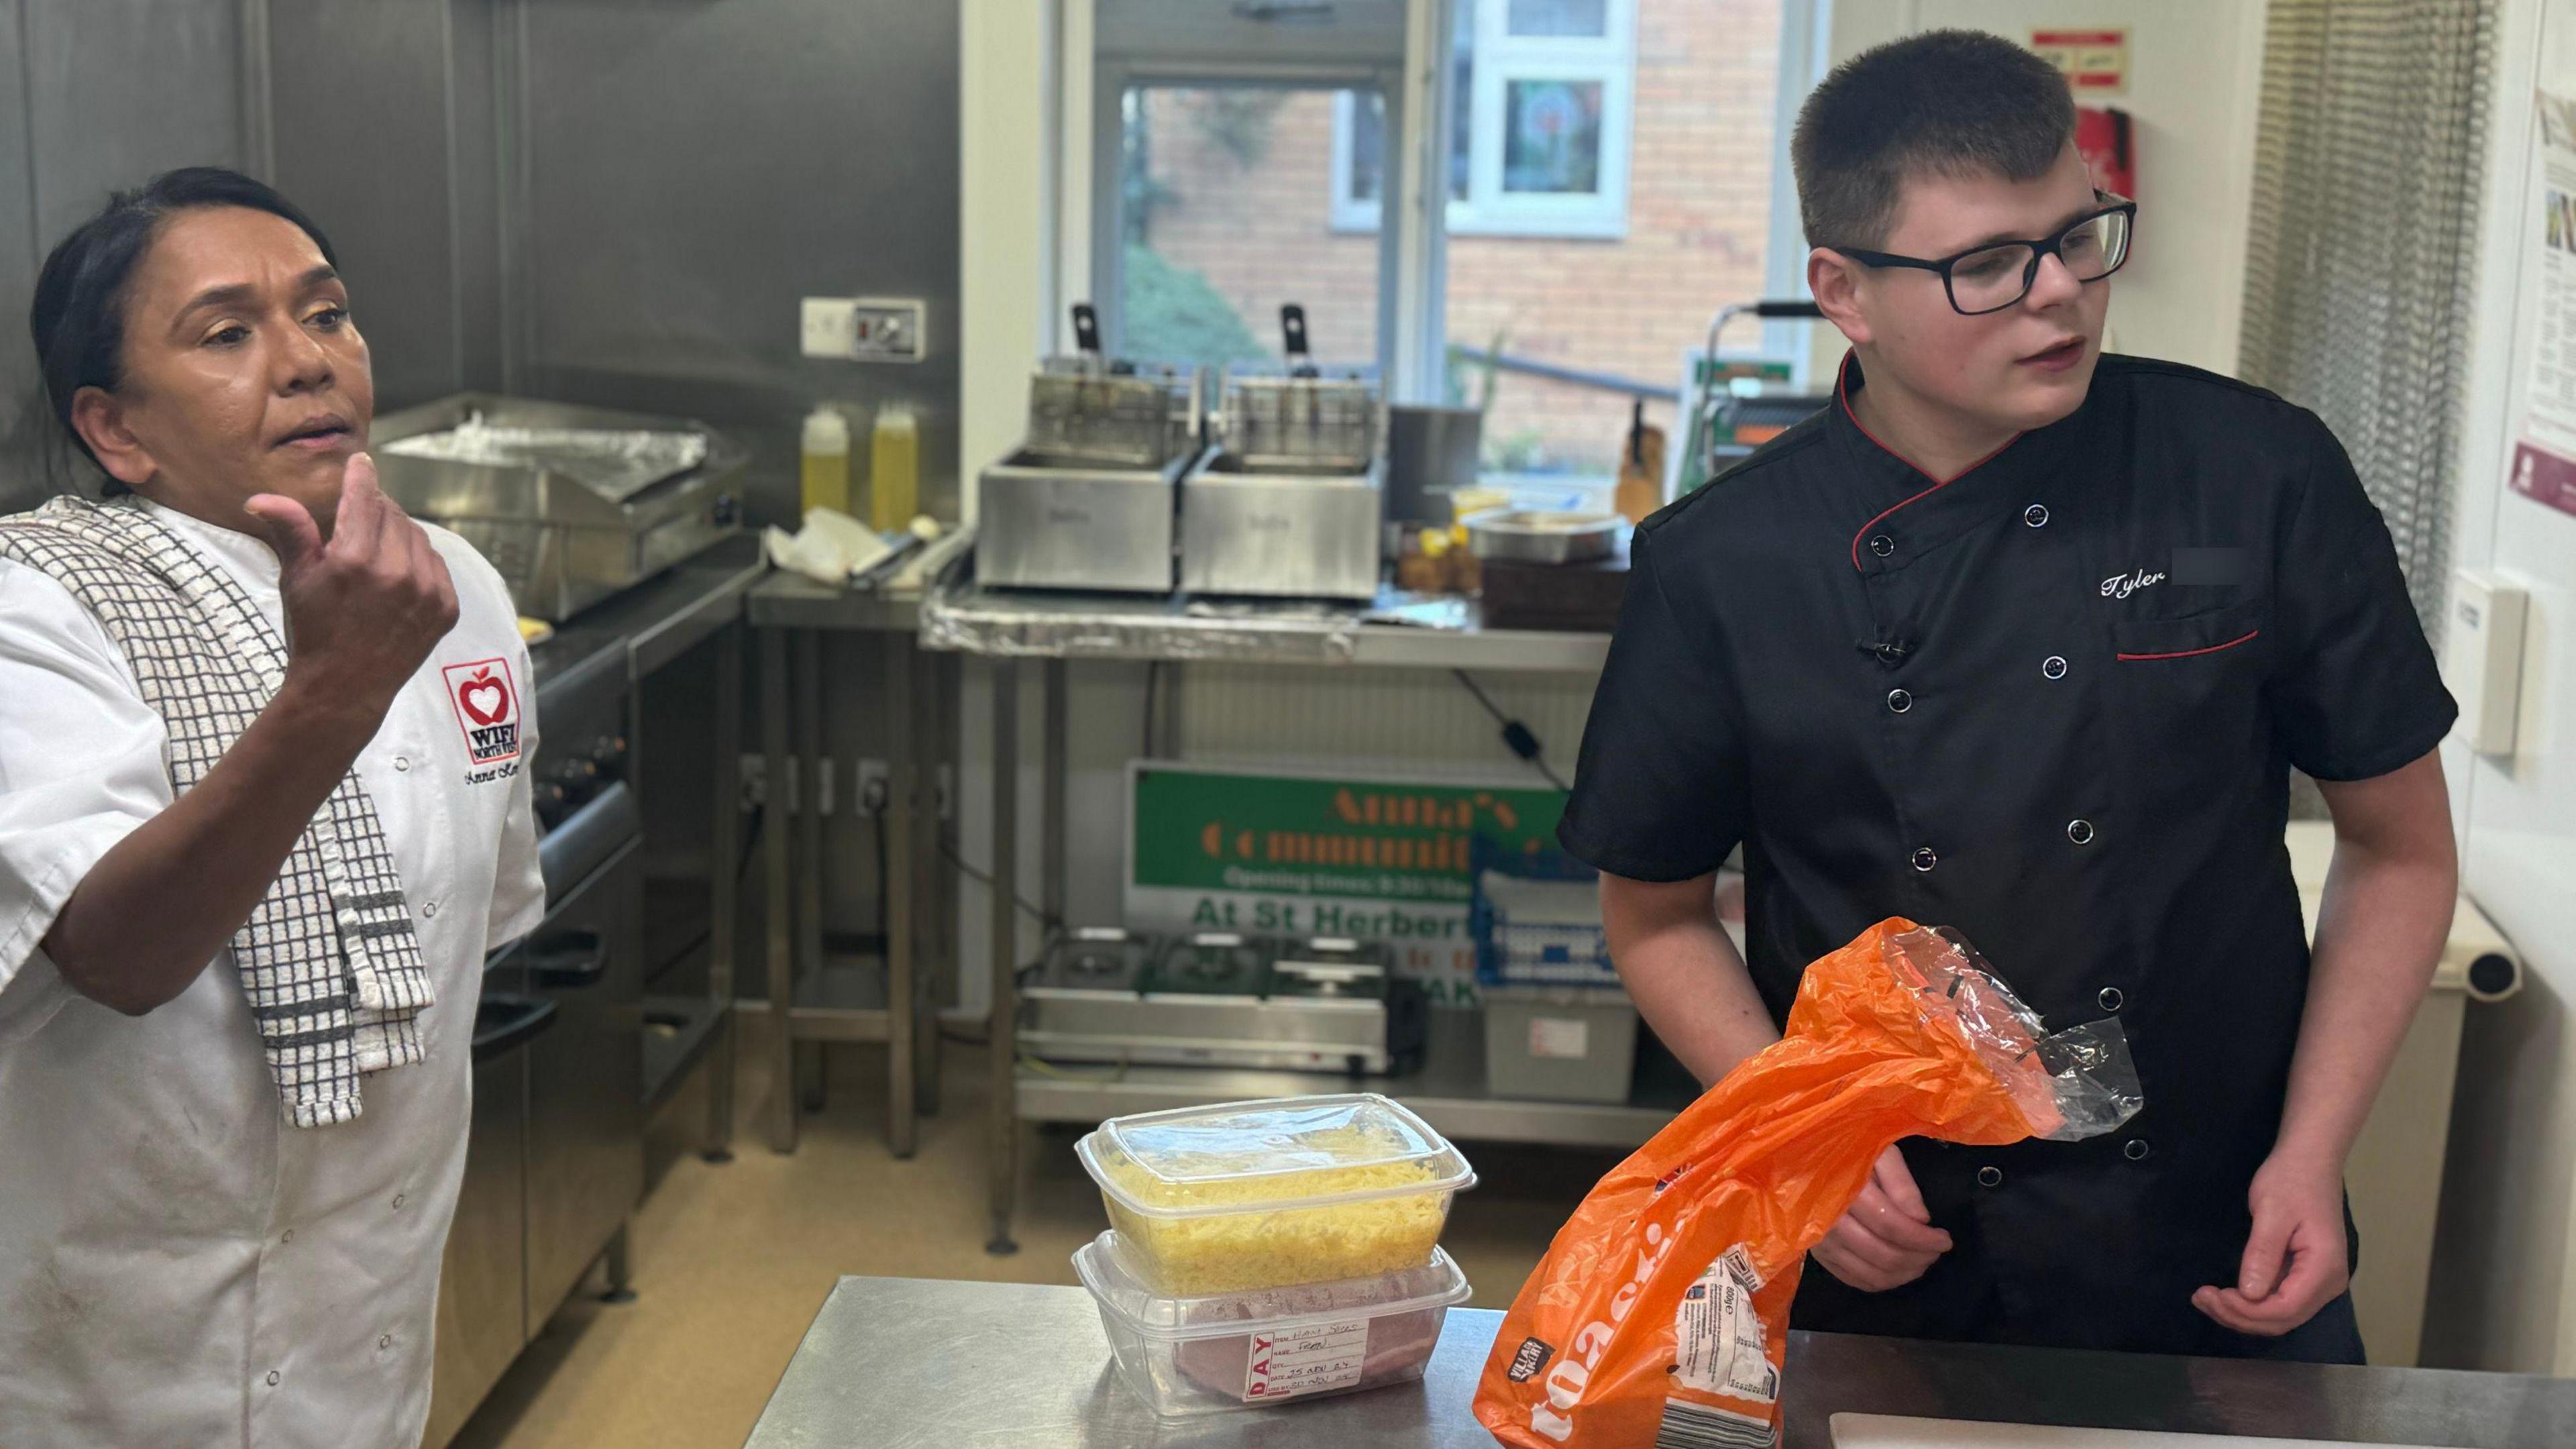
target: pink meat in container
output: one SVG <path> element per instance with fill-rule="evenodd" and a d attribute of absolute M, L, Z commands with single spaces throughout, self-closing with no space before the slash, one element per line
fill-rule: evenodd
<path fill-rule="evenodd" d="M 1076 1252 L 1075 1269 L 1095 1300 L 1122 1379 L 1159 1417 L 1184 1417 L 1392 1386 L 1421 1379 L 1436 1348 L 1448 1309 L 1471 1295 L 1466 1279 L 1446 1253 L 1434 1247 L 1426 1264 L 1362 1278 L 1187 1297 L 1157 1295 L 1140 1282 L 1127 1244 L 1112 1230 Z"/>

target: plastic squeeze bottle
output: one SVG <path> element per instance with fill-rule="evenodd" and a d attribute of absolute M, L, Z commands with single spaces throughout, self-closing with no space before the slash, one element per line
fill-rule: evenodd
<path fill-rule="evenodd" d="M 870 523 L 879 533 L 907 529 L 918 511 L 918 427 L 913 413 L 901 407 L 885 407 L 877 413 L 872 429 L 869 487 Z"/>
<path fill-rule="evenodd" d="M 840 412 L 827 404 L 817 406 L 804 420 L 801 443 L 801 510 L 826 508 L 847 514 L 851 512 L 850 461 L 851 440 L 848 422 Z"/>

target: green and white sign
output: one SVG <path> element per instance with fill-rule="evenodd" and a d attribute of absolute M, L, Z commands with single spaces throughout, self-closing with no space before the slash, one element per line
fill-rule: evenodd
<path fill-rule="evenodd" d="M 1132 764 L 1124 919 L 1139 928 L 1375 938 L 1393 945 L 1400 972 L 1425 980 L 1436 1002 L 1463 1004 L 1474 1000 L 1474 958 L 1468 930 L 1474 840 L 1480 835 L 1507 850 L 1535 852 L 1552 842 L 1565 797 L 1555 790 L 1232 771 L 1142 760 Z"/>

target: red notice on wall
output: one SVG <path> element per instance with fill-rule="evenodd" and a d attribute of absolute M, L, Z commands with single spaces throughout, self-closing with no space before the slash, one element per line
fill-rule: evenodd
<path fill-rule="evenodd" d="M 2080 96 L 2125 93 L 2128 62 L 2128 31 L 2124 28 L 2032 30 L 2030 48 L 2066 76 L 2071 88 Z"/>
<path fill-rule="evenodd" d="M 2528 442 L 2517 445 L 2510 475 L 2510 487 L 2513 492 L 2565 513 L 2576 515 L 2576 462 Z"/>

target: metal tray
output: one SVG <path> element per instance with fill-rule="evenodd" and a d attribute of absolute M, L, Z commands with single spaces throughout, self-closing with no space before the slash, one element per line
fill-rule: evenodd
<path fill-rule="evenodd" d="M 1516 510 L 1496 510 L 1472 515 L 1465 520 L 1471 552 L 1479 559 L 1550 564 L 1569 564 L 1604 558 L 1615 552 L 1623 519 L 1617 514 L 1560 513 Z"/>

